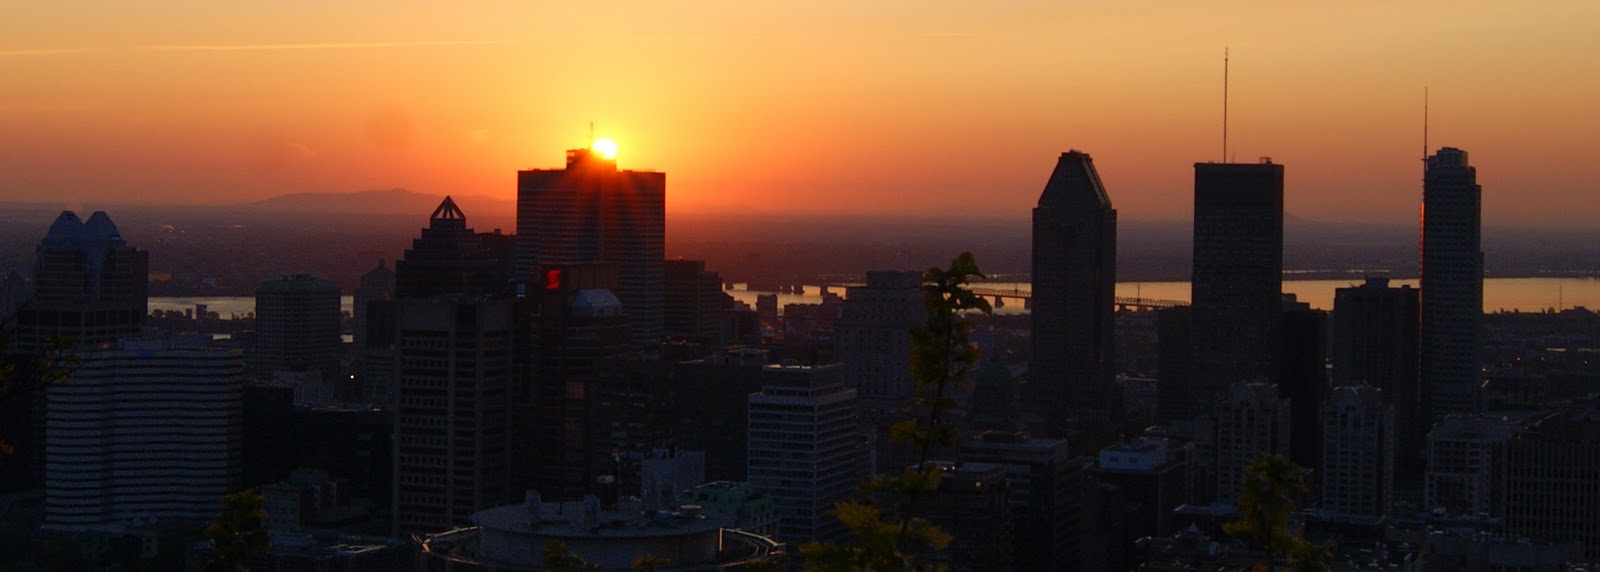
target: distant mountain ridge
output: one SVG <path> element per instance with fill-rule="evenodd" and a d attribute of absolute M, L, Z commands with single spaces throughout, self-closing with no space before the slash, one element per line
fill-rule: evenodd
<path fill-rule="evenodd" d="M 343 193 L 325 193 L 311 192 L 287 194 L 240 205 L 260 211 L 284 213 L 416 215 L 420 213 L 431 213 L 446 195 L 416 192 L 397 188 Z M 450 195 L 468 216 L 512 216 L 515 211 L 515 201 L 477 195 Z"/>

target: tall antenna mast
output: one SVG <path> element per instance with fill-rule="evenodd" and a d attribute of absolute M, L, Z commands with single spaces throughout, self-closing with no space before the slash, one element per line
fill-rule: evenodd
<path fill-rule="evenodd" d="M 1422 158 L 1425 162 L 1428 155 L 1428 135 L 1429 95 L 1429 91 L 1427 86 L 1425 86 L 1424 109 L 1424 119 L 1422 143 L 1423 147 Z"/>
<path fill-rule="evenodd" d="M 1222 139 L 1222 162 L 1226 163 L 1228 161 L 1227 148 L 1228 115 L 1228 93 L 1229 79 L 1228 75 L 1229 65 L 1229 50 L 1225 45 L 1224 62 L 1224 89 Z"/>
<path fill-rule="evenodd" d="M 589 121 L 589 139 L 591 144 L 593 144 L 595 140 L 595 125 L 593 121 Z"/>

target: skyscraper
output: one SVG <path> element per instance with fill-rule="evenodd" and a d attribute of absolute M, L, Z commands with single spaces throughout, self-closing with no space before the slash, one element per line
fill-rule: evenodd
<path fill-rule="evenodd" d="M 1108 412 L 1117 408 L 1117 390 L 1115 385 L 1114 318 L 1116 239 L 1116 214 L 1089 155 L 1075 150 L 1061 154 L 1033 212 L 1032 257 L 1032 361 L 1027 389 L 1028 401 L 1056 422 L 1064 418 L 1065 409 L 1091 409 Z"/>
<path fill-rule="evenodd" d="M 221 497 L 240 488 L 243 360 L 237 351 L 193 348 L 170 348 L 155 340 L 123 340 L 113 349 L 88 352 L 67 382 L 50 387 L 47 392 L 46 455 L 46 522 L 50 527 L 70 530 L 130 524 L 136 520 L 201 520 L 211 518 L 221 507 Z"/>
<path fill-rule="evenodd" d="M 916 386 L 910 372 L 911 330 L 926 321 L 927 311 L 922 304 L 921 273 L 901 271 L 868 271 L 866 285 L 849 287 L 835 330 L 835 358 L 845 366 L 847 382 L 859 393 L 863 434 L 872 436 L 875 445 L 878 470 L 896 472 L 917 462 L 907 456 L 914 454 L 913 447 L 889 443 L 889 425 L 903 417 L 892 413 L 905 407 Z"/>
<path fill-rule="evenodd" d="M 511 429 L 509 396 L 514 372 L 512 357 L 514 316 L 511 301 L 443 294 L 431 299 L 404 299 L 397 301 L 396 330 L 397 382 L 395 480 L 392 514 L 398 531 L 435 532 L 466 524 L 474 512 L 509 502 Z"/>
<path fill-rule="evenodd" d="M 505 291 L 508 277 L 503 275 L 499 261 L 482 244 L 482 239 L 467 224 L 467 217 L 450 197 L 446 197 L 431 215 L 429 222 L 395 266 L 395 298 L 417 299 L 446 294 L 463 294 L 471 296 L 496 295 Z"/>
<path fill-rule="evenodd" d="M 1330 319 L 1330 342 L 1333 383 L 1336 387 L 1366 384 L 1381 390 L 1385 400 L 1393 404 L 1395 410 L 1396 474 L 1397 486 L 1404 490 L 1420 489 L 1421 465 L 1426 447 L 1427 421 L 1421 417 L 1421 395 L 1418 383 L 1418 365 L 1419 291 L 1408 286 L 1390 287 L 1386 278 L 1369 278 L 1362 286 L 1337 289 Z"/>
<path fill-rule="evenodd" d="M 668 337 L 705 343 L 709 351 L 719 351 L 726 342 L 727 308 L 731 297 L 722 292 L 722 280 L 717 273 L 706 270 L 704 261 L 690 260 L 670 260 L 664 262 L 664 297 L 663 334 Z"/>
<path fill-rule="evenodd" d="M 1223 393 L 1233 382 L 1272 381 L 1281 306 L 1284 167 L 1266 160 L 1258 164 L 1197 163 L 1195 169 L 1192 288 L 1192 395 L 1196 400 Z"/>
<path fill-rule="evenodd" d="M 1436 421 L 1449 414 L 1477 411 L 1480 407 L 1480 353 L 1483 298 L 1483 253 L 1481 249 L 1481 188 L 1476 182 L 1475 168 L 1469 165 L 1467 152 L 1446 146 L 1426 159 L 1421 220 L 1420 270 L 1421 296 L 1421 353 L 1420 366 L 1425 407 L 1430 419 Z"/>
<path fill-rule="evenodd" d="M 120 338 L 139 336 L 142 319 L 147 313 L 148 253 L 128 246 L 115 225 L 104 212 L 94 212 L 87 222 L 80 221 L 73 211 L 62 211 L 36 249 L 33 293 L 22 304 L 17 316 L 17 349 L 29 351 L 48 347 L 53 336 L 83 347 L 111 344 Z"/>
<path fill-rule="evenodd" d="M 589 149 L 568 150 L 566 168 L 518 171 L 517 242 L 517 279 L 529 284 L 548 265 L 605 262 L 617 265 L 620 285 L 615 293 L 632 322 L 632 338 L 636 346 L 658 343 L 663 334 L 664 241 L 665 231 L 665 173 L 618 169 L 615 161 Z"/>
<path fill-rule="evenodd" d="M 257 341 L 252 370 L 259 377 L 270 378 L 279 372 L 314 372 L 321 376 L 321 382 L 332 382 L 339 373 L 341 318 L 341 291 L 336 283 L 306 274 L 300 274 L 263 282 L 256 290 L 256 315 Z"/>
<path fill-rule="evenodd" d="M 851 498 L 866 474 L 866 451 L 856 432 L 856 391 L 845 386 L 842 364 L 821 366 L 766 366 L 763 371 L 761 392 L 749 395 L 748 479 L 754 489 L 773 497 L 779 517 L 778 538 L 791 543 L 838 539 L 847 532 L 842 523 L 826 513 L 837 503 Z"/>

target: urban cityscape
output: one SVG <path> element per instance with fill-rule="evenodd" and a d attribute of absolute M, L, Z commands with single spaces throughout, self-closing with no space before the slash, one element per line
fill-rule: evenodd
<path fill-rule="evenodd" d="M 1211 124 L 1171 111 L 1172 141 L 1127 142 L 1092 127 L 1039 139 L 1050 118 L 1005 145 L 1025 157 L 966 164 L 887 151 L 776 143 L 817 167 L 813 179 L 683 134 L 687 150 L 632 150 L 674 140 L 627 118 L 648 108 L 670 115 L 671 83 L 610 123 L 550 109 L 524 147 L 485 184 L 474 158 L 457 183 L 410 140 L 433 117 L 382 106 L 357 125 L 379 159 L 361 163 L 314 136 L 317 113 L 247 136 L 251 159 L 218 163 L 204 136 L 184 143 L 195 169 L 129 168 L 116 195 L 49 155 L 56 139 L 103 132 L 91 152 L 145 121 L 67 128 L 108 108 L 47 71 L 126 61 L 172 72 L 332 70 L 314 83 L 262 94 L 224 81 L 130 92 L 178 133 L 258 103 L 265 123 L 300 90 L 346 85 L 338 70 L 461 83 L 452 97 L 469 102 L 478 70 L 523 40 L 273 40 L 256 32 L 306 31 L 351 15 L 295 6 L 252 28 L 231 8 L 190 16 L 248 35 L 221 43 L 185 32 L 146 46 L 144 31 L 74 48 L 99 21 L 38 45 L 0 46 L 0 69 L 45 87 L 0 96 L 0 127 L 37 143 L 1 142 L 0 263 L 0 570 L 364 571 L 815 570 L 1087 571 L 1579 571 L 1600 569 L 1600 235 L 1594 219 L 1596 130 L 1571 140 L 1580 164 L 1536 160 L 1489 131 L 1459 125 L 1544 117 L 1545 109 L 1481 118 L 1425 84 L 1384 102 L 1409 136 L 1341 160 L 1342 132 L 1311 153 L 1244 109 L 1271 107 L 1261 79 L 1231 84 L 1270 57 L 1172 32 L 1206 69 L 1180 97 L 1217 102 Z M 885 24 L 892 48 L 932 52 L 835 87 L 932 86 L 919 67 L 944 57 L 973 83 L 928 97 L 955 97 L 1004 64 L 967 67 L 968 37 L 1072 19 L 1054 8 L 1019 1 L 992 15 L 870 7 L 845 19 L 836 5 L 787 14 L 729 8 L 724 16 L 778 34 L 837 30 L 840 44 L 769 63 L 825 78 L 864 68 L 810 66 L 859 41 L 858 22 Z M 627 30 L 661 17 L 661 51 L 708 57 L 681 81 L 699 86 L 701 68 L 737 76 L 746 56 L 721 50 L 723 37 L 644 7 L 609 24 Z M 1577 4 L 1504 21 L 1501 38 L 1548 35 L 1540 50 L 1599 45 L 1574 22 L 1600 13 Z M 372 15 L 387 23 L 435 17 L 442 31 L 503 26 L 420 10 Z M 606 31 L 588 7 L 541 14 L 580 30 Z M 1600 93 L 1586 78 L 1547 98 L 1552 110 Z M 230 194 L 205 188 L 253 172 L 272 182 Z M 760 177 L 848 183 L 810 195 Z M 975 134 L 932 143 L 994 158 Z M 470 130 L 465 145 L 510 145 L 499 128 Z M 1283 12 L 1283 29 L 1315 30 L 1319 15 Z M 907 97 L 902 115 L 960 124 Z M 1530 163 L 1569 171 L 1568 179 L 1524 179 Z M 576 114 L 626 108 L 629 95 L 612 95 Z M 1157 29 L 1195 15 L 1175 6 L 1147 25 Z M 750 50 L 772 57 L 780 45 L 757 33 Z M 855 109 L 823 89 L 815 108 Z M 1502 14 L 1473 5 L 1469 30 Z M 1450 25 L 1428 33 L 1453 43 L 1470 34 Z M 1536 121 L 1526 128 L 1567 136 L 1572 126 Z M 934 25 L 970 24 L 979 32 L 919 32 Z M 610 89 L 610 79 L 588 79 L 573 93 Z M 1574 57 L 1580 72 L 1600 65 L 1592 50 Z M 776 96 L 732 79 L 758 104 Z M 1296 152 L 1238 160 L 1279 143 Z M 820 128 L 795 125 L 787 134 L 806 141 Z M 592 62 L 599 76 L 635 67 Z M 1593 109 L 1568 122 L 1600 127 Z M 1448 62 L 1441 83 L 1460 85 Z"/>

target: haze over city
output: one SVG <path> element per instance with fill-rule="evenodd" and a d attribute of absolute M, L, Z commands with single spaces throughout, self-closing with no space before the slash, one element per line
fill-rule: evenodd
<path fill-rule="evenodd" d="M 9 7 L 0 35 L 0 200 L 77 205 L 248 202 L 294 192 L 342 192 L 401 187 L 425 193 L 513 198 L 512 169 L 559 166 L 562 149 L 586 145 L 591 129 L 620 143 L 619 165 L 671 173 L 669 213 L 814 212 L 861 213 L 913 212 L 1024 213 L 1037 197 L 1043 164 L 1068 147 L 1091 151 L 1124 219 L 1187 219 L 1193 163 L 1221 158 L 1223 49 L 1231 50 L 1229 158 L 1245 162 L 1265 155 L 1286 166 L 1286 212 L 1317 220 L 1415 223 L 1425 88 L 1430 92 L 1431 144 L 1470 148 L 1484 187 L 1484 225 L 1582 227 L 1600 205 L 1600 172 L 1591 158 L 1600 147 L 1600 38 L 1593 31 L 1600 4 L 1568 0 L 1513 6 L 1503 2 L 1350 2 L 1331 5 L 1261 2 L 808 3 L 802 6 L 738 3 L 489 3 L 465 7 L 364 2 L 249 5 L 179 2 L 92 5 L 33 3 Z"/>

